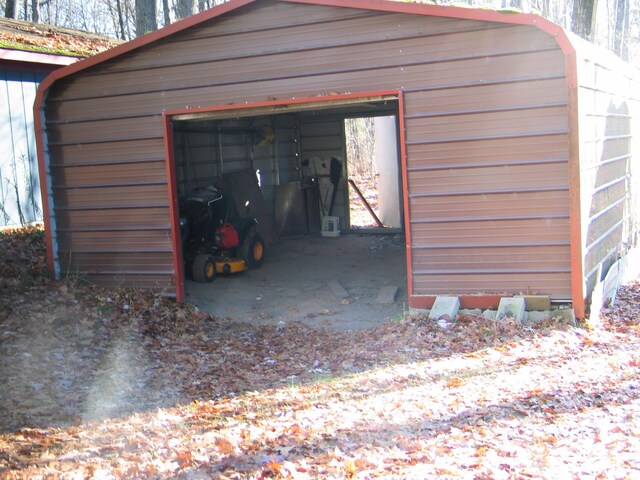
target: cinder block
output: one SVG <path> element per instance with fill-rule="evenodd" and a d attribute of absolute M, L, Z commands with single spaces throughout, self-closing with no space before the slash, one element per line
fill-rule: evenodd
<path fill-rule="evenodd" d="M 526 308 L 525 307 L 525 299 L 521 297 L 509 297 L 507 298 L 501 298 L 496 315 L 496 320 L 501 320 L 507 317 L 513 318 L 521 322 L 524 320 Z"/>
<path fill-rule="evenodd" d="M 345 298 L 349 298 L 350 295 L 348 293 L 338 281 L 334 279 L 335 280 L 331 280 L 327 281 L 327 285 L 335 297 L 343 299 Z"/>
<path fill-rule="evenodd" d="M 382 286 L 379 291 L 376 299 L 376 303 L 381 304 L 394 304 L 395 300 L 398 290 L 398 286 Z"/>
<path fill-rule="evenodd" d="M 574 327 L 576 327 L 578 324 L 575 314 L 575 310 L 572 308 L 565 308 L 567 309 L 562 309 L 558 311 L 559 313 L 565 320 L 568 324 Z"/>
<path fill-rule="evenodd" d="M 450 320 L 454 320 L 460 307 L 460 302 L 458 297 L 452 297 L 438 296 L 435 301 L 429 313 L 429 319 L 436 320 L 443 318 Z"/>
<path fill-rule="evenodd" d="M 525 302 L 525 309 L 528 311 L 546 311 L 551 309 L 551 304 L 549 296 L 541 295 L 518 295 L 513 298 L 524 298 Z"/>

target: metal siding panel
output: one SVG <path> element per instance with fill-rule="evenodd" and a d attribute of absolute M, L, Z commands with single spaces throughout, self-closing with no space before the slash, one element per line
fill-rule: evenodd
<path fill-rule="evenodd" d="M 402 28 L 404 38 L 388 38 L 372 40 L 360 39 L 355 43 L 345 39 L 341 26 L 337 24 L 332 26 L 324 26 L 324 41 L 319 42 L 317 32 L 299 26 L 299 31 L 285 33 L 277 30 L 270 37 L 261 32 L 249 36 L 235 35 L 226 39 L 216 38 L 216 49 L 210 49 L 211 39 L 183 43 L 185 50 L 181 51 L 175 66 L 162 65 L 137 72 L 136 78 L 132 79 L 129 71 L 86 77 L 74 86 L 73 93 L 51 98 L 51 101 L 70 100 L 85 97 L 99 97 L 148 91 L 150 87 L 171 89 L 188 88 L 210 84 L 212 67 L 216 69 L 215 83 L 227 83 L 249 78 L 264 79 L 281 77 L 283 65 L 287 65 L 287 76 L 306 76 L 333 71 L 372 70 L 400 64 L 409 66 L 418 62 L 426 64 L 504 55 L 504 47 L 495 44 L 492 35 L 484 35 L 482 30 L 458 33 L 453 32 L 419 41 L 412 38 L 416 32 Z M 542 51 L 554 48 L 553 38 L 540 36 L 532 40 L 531 35 L 520 27 L 500 27 L 502 40 L 508 43 L 510 53 Z M 165 47 L 171 54 L 178 55 L 175 44 L 169 42 Z M 154 60 L 163 55 L 161 46 L 154 50 Z M 313 62 L 308 62 L 311 55 Z"/>
<path fill-rule="evenodd" d="M 99 186 L 118 185 L 136 183 L 161 183 L 166 182 L 166 175 L 164 171 L 164 161 L 138 163 L 132 162 L 126 164 L 126 169 L 122 164 L 100 165 L 89 165 L 63 169 L 51 178 L 54 180 L 53 188 L 73 188 L 91 186 Z"/>
<path fill-rule="evenodd" d="M 523 137 L 470 140 L 462 142 L 450 142 L 408 145 L 408 155 L 411 159 L 410 171 L 432 168 L 440 168 L 444 165 L 455 167 L 482 165 L 512 165 L 526 163 L 541 163 L 561 160 L 567 163 L 567 137 L 565 133 L 558 135 L 536 135 L 528 137 Z"/>
<path fill-rule="evenodd" d="M 639 226 L 637 214 L 640 208 L 640 170 L 633 154 L 640 149 L 640 137 L 632 134 L 632 127 L 640 116 L 640 101 L 638 97 L 640 86 L 640 74 L 618 59 L 602 54 L 593 47 L 581 42 L 577 44 L 581 62 L 578 93 L 580 122 L 580 179 L 583 257 L 585 296 L 589 300 L 594 285 L 605 276 L 610 266 L 631 247 L 635 245 Z"/>
<path fill-rule="evenodd" d="M 264 8 L 251 8 L 168 38 L 61 81 L 51 89 L 46 113 L 50 122 L 75 122 L 73 126 L 55 125 L 60 144 L 51 151 L 74 154 L 68 158 L 52 155 L 53 164 L 81 162 L 80 148 L 90 151 L 95 144 L 100 160 L 133 161 L 143 154 L 139 146 L 149 141 L 149 159 L 162 158 L 160 140 L 142 138 L 156 133 L 156 116 L 163 110 L 257 102 L 273 99 L 301 98 L 343 93 L 400 90 L 406 93 L 409 182 L 412 196 L 410 205 L 412 245 L 420 252 L 412 258 L 414 294 L 471 293 L 540 287 L 555 298 L 571 296 L 567 272 L 554 272 L 547 254 L 537 273 L 531 273 L 529 258 L 522 251 L 553 247 L 558 256 L 568 255 L 568 232 L 565 161 L 568 157 L 564 57 L 550 35 L 532 28 L 399 14 L 377 14 L 345 8 L 264 3 Z M 56 190 L 58 206 L 71 204 L 82 207 L 119 206 L 123 214 L 148 202 L 166 205 L 166 185 Z M 468 254 L 470 275 L 443 276 L 429 271 L 428 258 L 452 258 L 441 249 L 453 245 L 471 251 L 478 246 L 494 249 L 496 267 L 490 272 L 478 273 L 488 260 L 486 255 L 474 262 Z M 464 200 L 455 193 L 461 189 L 472 192 L 474 188 L 487 190 L 478 197 L 476 215 L 495 209 L 493 216 L 507 215 L 509 219 L 443 221 L 460 215 Z M 307 156 L 341 153 L 342 145 L 303 130 L 302 146 Z M 104 283 L 118 284 L 124 280 L 149 285 L 149 279 L 133 275 L 100 278 Z M 104 237 L 102 248 L 131 248 Z M 85 120 L 103 116 L 105 129 L 94 131 L 97 124 Z M 72 236 L 74 249 L 93 238 Z M 532 184 L 539 192 L 516 191 Z M 442 197 L 419 197 L 436 190 Z M 443 199 L 453 199 L 448 214 Z M 537 218 L 530 218 L 535 205 L 539 205 Z M 104 222 L 113 223 L 116 217 L 109 213 Z M 488 193 L 499 186 L 504 194 Z M 211 50 L 210 44 L 228 46 Z M 109 156 L 109 146 L 119 148 Z M 239 58 L 220 58 L 235 53 Z M 158 273 L 161 282 L 170 280 Z M 295 26 L 303 18 L 304 26 Z"/>
<path fill-rule="evenodd" d="M 0 69 L 0 103 L 3 107 L 0 113 L 0 149 L 3 153 L 0 163 L 0 197 L 2 204 L 0 215 L 0 226 L 42 221 L 42 208 L 39 190 L 39 180 L 35 144 L 35 135 L 32 108 L 38 83 L 44 75 L 31 72 Z"/>
<path fill-rule="evenodd" d="M 434 295 L 454 295 L 496 294 L 510 295 L 528 293 L 549 295 L 554 301 L 571 301 L 571 290 L 570 273 L 564 272 L 526 273 L 528 274 L 518 273 L 512 274 L 491 272 L 493 273 L 467 274 L 440 274 L 414 275 L 415 291 L 420 292 L 427 291 Z M 492 282 L 487 282 L 489 277 Z"/>
<path fill-rule="evenodd" d="M 116 233 L 112 231 L 101 231 L 58 231 L 58 238 L 61 244 L 73 246 L 67 250 L 61 248 L 61 252 L 68 251 L 74 253 L 99 253 L 103 254 L 111 252 L 171 252 L 171 241 L 167 236 L 167 232 L 162 230 L 121 230 Z"/>
<path fill-rule="evenodd" d="M 112 141 L 97 143 L 83 144 L 49 145 L 49 150 L 51 161 L 51 168 L 87 165 L 121 165 L 121 168 L 126 169 L 126 163 L 137 163 L 143 161 L 164 161 L 163 139 L 145 139 L 135 138 L 130 140 Z"/>
<path fill-rule="evenodd" d="M 53 189 L 57 200 L 57 210 L 69 207 L 74 208 L 135 208 L 143 206 L 168 206 L 166 181 L 155 185 L 138 185 L 68 189 Z M 121 213 L 126 216 L 126 211 Z"/>
<path fill-rule="evenodd" d="M 528 272 L 541 270 L 541 265 L 552 265 L 551 270 L 561 269 L 567 272 L 570 268 L 570 261 L 566 254 L 566 245 L 542 246 L 531 246 L 527 245 L 517 248 L 512 248 L 506 255 L 502 247 L 489 247 L 441 249 L 436 250 L 430 249 L 415 249 L 415 259 L 422 265 L 428 265 L 430 270 L 443 272 L 450 271 L 465 273 L 470 270 L 469 265 L 473 264 L 475 269 L 487 271 L 515 270 Z"/>
<path fill-rule="evenodd" d="M 159 271 L 172 272 L 172 257 L 171 252 L 160 252 L 156 253 L 140 252 L 119 252 L 97 253 L 81 253 L 75 252 L 67 258 L 69 258 L 69 270 L 85 270 L 94 273 L 119 271 L 123 272 L 132 271 L 142 271 L 155 272 Z"/>
<path fill-rule="evenodd" d="M 407 120 L 407 142 L 414 143 L 444 142 L 489 137 L 494 137 L 498 132 L 500 136 L 527 135 L 540 135 L 550 132 L 563 132 L 567 131 L 566 108 L 562 107 L 534 109 L 527 109 L 516 111 L 502 111 L 448 116 L 445 120 L 444 116 L 420 118 L 412 118 Z"/>
<path fill-rule="evenodd" d="M 412 203 L 412 217 L 416 222 L 437 221 L 449 220 L 454 221 L 477 218 L 526 217 L 562 217 L 567 215 L 568 209 L 568 190 L 563 188 L 558 190 L 541 192 L 511 192 L 499 194 L 459 195 L 443 195 L 426 199 L 424 201 Z"/>
<path fill-rule="evenodd" d="M 414 248 L 429 248 L 452 247 L 460 248 L 482 246 L 504 246 L 503 255 L 509 255 L 508 248 L 527 245 L 562 244 L 568 246 L 568 218 L 536 218 L 534 219 L 513 219 L 485 221 L 449 222 L 439 222 L 420 223 L 412 221 L 411 230 Z M 427 269 L 428 265 L 414 264 L 415 269 Z M 471 263 L 468 268 L 474 269 Z M 413 202 L 411 208 L 413 212 Z"/>
<path fill-rule="evenodd" d="M 490 193 L 496 191 L 516 192 L 521 190 L 568 189 L 567 167 L 565 162 L 559 162 L 540 165 L 508 165 L 492 167 L 468 168 L 454 168 L 412 172 L 409 179 L 410 197 L 419 196 L 433 196 L 445 194 L 449 195 L 456 194 L 461 195 Z"/>
<path fill-rule="evenodd" d="M 253 74 L 249 77 L 230 75 L 229 81 L 218 81 L 214 68 L 206 84 L 174 86 L 148 84 L 145 92 L 133 95 L 124 95 L 59 102 L 52 102 L 47 116 L 49 120 L 73 121 L 115 114 L 122 117 L 157 114 L 160 106 L 166 110 L 193 108 L 210 105 L 240 104 L 263 101 L 267 98 L 311 97 L 332 92 L 370 92 L 374 91 L 416 89 L 424 90 L 425 86 L 439 89 L 509 80 L 515 81 L 534 78 L 564 75 L 564 59 L 558 51 L 545 51 L 503 56 L 478 58 L 429 64 L 408 65 L 397 58 L 393 65 L 374 68 L 326 69 L 322 71 L 312 71 L 314 64 L 314 55 L 305 55 L 305 62 L 298 75 L 292 74 L 286 55 L 281 58 L 281 67 L 276 75 L 270 77 L 261 75 L 249 59 L 247 69 Z"/>
<path fill-rule="evenodd" d="M 56 217 L 58 224 L 58 231 L 69 230 L 73 231 L 94 230 L 106 230 L 117 231 L 121 229 L 144 228 L 161 228 L 169 231 L 168 207 L 158 207 L 140 208 L 128 207 L 124 213 L 121 209 L 70 209 L 57 211 Z"/>

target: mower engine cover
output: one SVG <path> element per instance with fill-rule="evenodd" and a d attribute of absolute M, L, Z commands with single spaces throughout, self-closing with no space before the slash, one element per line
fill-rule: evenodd
<path fill-rule="evenodd" d="M 215 232 L 215 237 L 216 245 L 221 248 L 225 249 L 236 248 L 239 244 L 239 236 L 237 231 L 234 226 L 229 223 L 225 223 L 220 227 L 217 228 Z"/>

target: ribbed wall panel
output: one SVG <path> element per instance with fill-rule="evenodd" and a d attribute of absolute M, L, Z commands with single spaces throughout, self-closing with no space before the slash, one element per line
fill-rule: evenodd
<path fill-rule="evenodd" d="M 173 291 L 172 278 L 159 266 L 154 276 L 150 259 L 146 276 L 138 273 L 146 267 L 126 253 L 146 254 L 171 247 L 168 214 L 167 186 L 164 178 L 161 111 L 298 98 L 397 90 L 405 93 L 409 210 L 413 295 L 534 291 L 560 299 L 570 298 L 568 259 L 567 107 L 564 56 L 551 36 L 533 27 L 280 2 L 264 0 L 103 63 L 54 84 L 46 104 L 56 210 L 67 230 L 59 232 L 58 245 L 62 253 L 93 249 L 91 255 L 73 261 L 77 271 L 103 268 L 118 270 L 118 275 L 91 276 L 91 280 L 111 285 L 134 284 Z M 139 230 L 112 233 L 82 231 L 89 225 L 117 226 L 120 214 L 124 225 L 135 227 L 128 214 L 141 221 Z M 303 147 L 308 151 L 343 148 L 303 130 Z M 118 251 L 123 263 L 107 264 L 100 252 Z M 106 166 L 74 171 L 64 167 L 89 162 Z M 122 175 L 131 167 L 131 177 Z"/>
<path fill-rule="evenodd" d="M 438 170 L 417 171 L 412 172 L 409 182 L 410 198 L 425 196 L 433 196 L 445 194 L 479 194 L 495 192 L 528 190 L 563 189 L 568 188 L 568 183 L 566 163 L 561 162 L 539 165 L 508 165 L 492 167 L 468 168 L 445 168 Z"/>
<path fill-rule="evenodd" d="M 71 251 L 77 253 L 142 252 L 171 252 L 171 241 L 164 230 L 121 230 L 116 233 L 109 231 L 70 231 L 58 232 L 58 238 L 61 243 L 73 245 L 79 245 Z"/>
<path fill-rule="evenodd" d="M 168 207 L 159 207 L 137 208 L 129 206 L 125 209 L 110 209 L 98 204 L 97 209 L 81 209 L 73 208 L 61 209 L 56 212 L 58 232 L 66 230 L 76 231 L 93 230 L 108 230 L 117 232 L 122 229 L 140 229 L 144 228 L 155 229 L 162 229 L 166 232 L 170 229 L 169 212 Z"/>
<path fill-rule="evenodd" d="M 412 219 L 416 222 L 436 222 L 440 220 L 446 220 L 454 222 L 477 218 L 507 218 L 519 216 L 541 217 L 539 216 L 554 217 L 566 216 L 568 211 L 568 189 L 559 189 L 550 191 L 516 192 L 474 195 L 441 195 L 429 198 L 420 202 L 416 201 L 412 202 Z"/>
<path fill-rule="evenodd" d="M 95 118 L 155 115 L 158 111 L 158 105 L 162 105 L 167 109 L 178 109 L 251 102 L 261 102 L 269 98 L 313 97 L 319 94 L 342 93 L 355 91 L 372 92 L 393 89 L 403 90 L 413 88 L 419 90 L 427 88 L 441 89 L 464 85 L 472 85 L 509 80 L 516 81 L 533 78 L 564 75 L 564 57 L 557 51 L 544 51 L 498 56 L 489 56 L 406 66 L 409 60 L 421 63 L 422 59 L 406 59 L 399 55 L 394 58 L 394 65 L 375 67 L 357 67 L 357 63 L 347 69 L 327 69 L 323 71 L 313 71 L 313 55 L 306 55 L 306 65 L 298 76 L 289 73 L 289 63 L 285 55 L 280 60 L 283 66 L 275 76 L 263 76 L 251 59 L 246 60 L 246 67 L 252 74 L 248 77 L 232 76 L 226 81 L 218 81 L 217 69 L 213 69 L 205 84 L 165 85 L 160 82 L 149 84 L 143 93 L 132 95 L 125 94 L 100 98 L 91 98 L 52 103 L 47 119 L 69 121 Z M 96 90 L 100 88 L 100 77 L 95 77 L 94 82 Z M 110 104 L 107 112 L 103 111 L 105 100 Z M 531 30 L 538 35 L 545 35 L 538 31 Z"/>
<path fill-rule="evenodd" d="M 499 246 L 506 247 L 502 254 L 509 255 L 508 248 L 523 245 L 542 245 L 550 243 L 557 244 L 563 243 L 568 246 L 568 218 L 538 218 L 536 219 L 513 219 L 485 221 L 412 223 L 411 229 L 412 237 L 412 244 L 413 248 L 464 247 L 474 248 L 478 246 Z M 425 267 L 415 264 L 416 268 Z M 468 268 L 474 268 L 472 263 Z"/>
<path fill-rule="evenodd" d="M 567 162 L 568 158 L 566 133 L 556 135 L 536 135 L 523 137 L 470 140 L 459 142 L 449 142 L 408 145 L 408 156 L 413 159 L 408 171 L 412 171 L 428 168 L 439 168 L 443 166 L 458 167 L 480 165 L 505 165 L 541 163 L 559 161 Z"/>
<path fill-rule="evenodd" d="M 74 252 L 74 254 L 67 257 L 70 272 L 76 269 L 82 269 L 91 272 L 102 272 L 109 271 L 113 272 L 122 271 L 147 271 L 151 273 L 163 272 L 168 273 L 173 271 L 173 261 L 171 252 L 143 252 L 119 252 L 97 253 L 82 253 Z"/>
<path fill-rule="evenodd" d="M 568 272 L 564 271 L 555 272 L 553 271 L 533 272 L 518 271 L 513 273 L 501 273 L 497 270 L 493 270 L 479 273 L 474 273 L 468 270 L 463 274 L 451 274 L 431 273 L 423 275 L 419 274 L 414 274 L 414 287 L 419 291 L 428 291 L 433 295 L 447 295 L 454 291 L 459 295 L 476 295 L 480 293 L 487 293 L 487 278 L 491 278 L 491 293 L 500 294 L 527 294 L 533 292 L 544 292 L 549 290 L 550 286 L 554 289 L 553 298 L 559 301 L 570 301 L 572 297 L 571 286 L 567 279 Z M 438 282 L 433 282 L 433 277 L 437 275 Z"/>
<path fill-rule="evenodd" d="M 138 138 L 119 142 L 112 141 L 100 143 L 57 145 L 49 145 L 49 151 L 52 162 L 50 167 L 54 168 L 59 165 L 61 167 L 88 165 L 116 164 L 125 170 L 128 163 L 137 163 L 141 161 L 160 161 L 164 162 L 163 139 L 142 139 Z M 125 156 L 119 154 L 120 151 L 127 151 Z"/>
<path fill-rule="evenodd" d="M 580 120 L 580 178 L 583 255 L 583 275 L 586 288 L 585 297 L 589 298 L 596 283 L 603 279 L 611 265 L 636 244 L 640 227 L 640 163 L 636 157 L 640 147 L 640 137 L 637 133 L 637 123 L 640 118 L 640 73 L 613 56 L 599 50 L 587 43 L 575 40 L 581 67 L 578 92 Z"/>
<path fill-rule="evenodd" d="M 166 183 L 166 174 L 164 170 L 165 165 L 164 161 L 155 161 L 157 162 L 127 163 L 125 168 L 120 164 L 108 164 L 80 166 L 73 168 L 66 168 L 54 177 L 56 182 L 53 187 L 60 188 L 71 186 L 74 188 L 90 186 L 100 186 L 125 184 L 129 184 L 134 181 L 140 183 Z"/>

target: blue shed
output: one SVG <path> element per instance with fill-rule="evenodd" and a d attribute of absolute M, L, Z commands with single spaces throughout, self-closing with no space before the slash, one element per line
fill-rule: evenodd
<path fill-rule="evenodd" d="M 51 72 L 61 67 L 69 65 L 85 57 L 107 49 L 117 41 L 89 33 L 3 18 L 0 22 L 0 227 L 21 225 L 42 221 L 42 211 L 33 115 L 33 106 L 39 84 Z"/>

